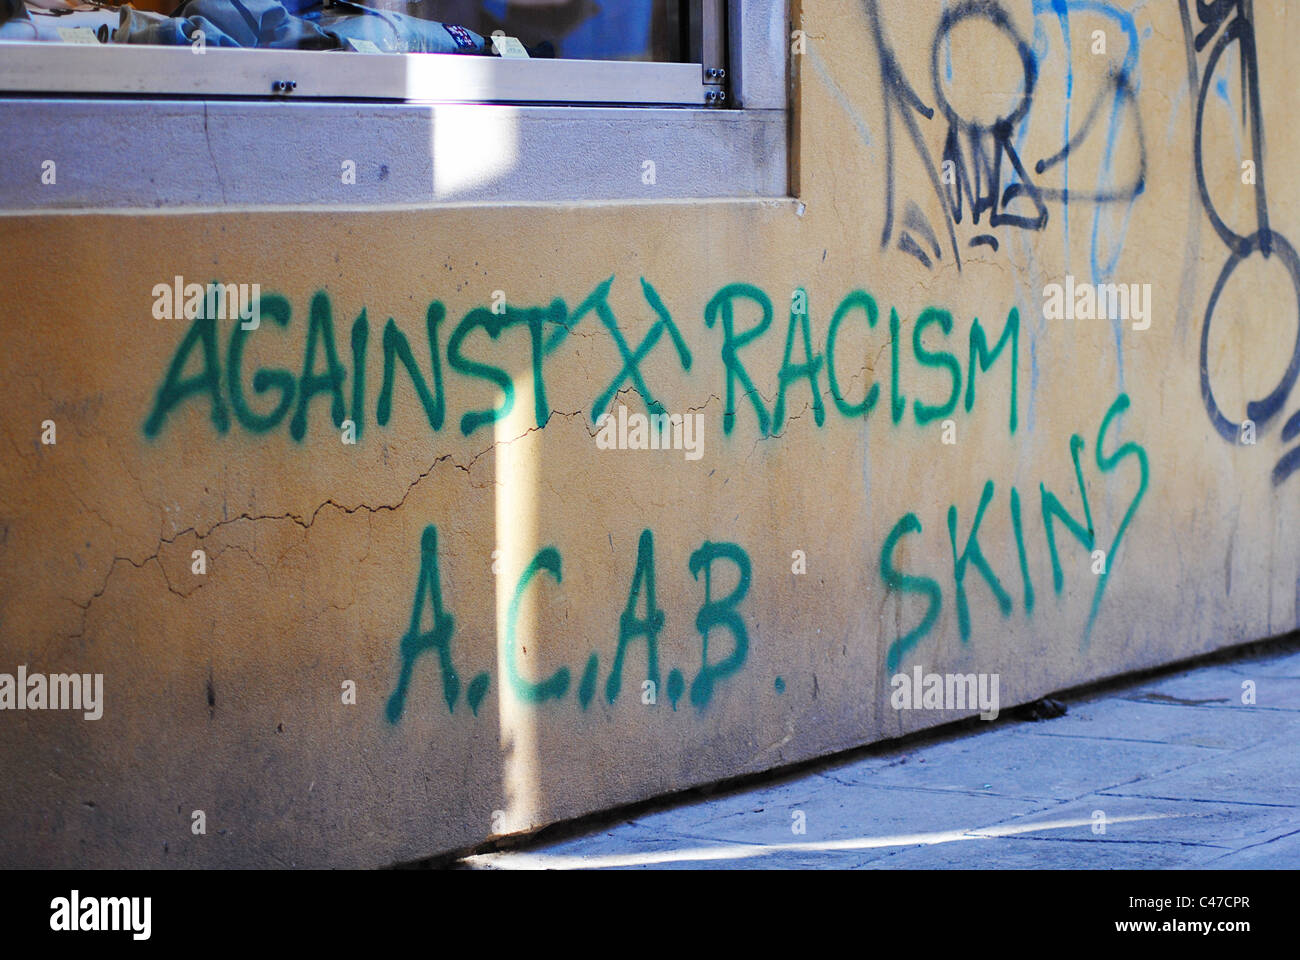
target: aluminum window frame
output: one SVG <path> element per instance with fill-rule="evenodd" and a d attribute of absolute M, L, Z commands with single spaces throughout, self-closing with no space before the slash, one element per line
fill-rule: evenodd
<path fill-rule="evenodd" d="M 560 59 L 512 59 L 483 55 L 231 48 L 212 46 L 0 41 L 0 94 L 167 96 L 370 100 L 433 103 L 451 102 L 695 105 L 724 103 L 726 0 L 700 0 L 690 5 L 693 37 L 687 57 L 700 52 L 709 62 L 668 63 L 641 61 Z"/>

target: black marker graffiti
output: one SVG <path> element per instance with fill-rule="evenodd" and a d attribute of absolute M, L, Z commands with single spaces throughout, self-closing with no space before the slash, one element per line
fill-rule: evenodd
<path fill-rule="evenodd" d="M 1105 82 L 1097 91 L 1082 122 L 1057 152 L 1034 163 L 1033 172 L 1040 175 L 1057 167 L 1093 135 L 1104 106 L 1111 104 L 1111 139 L 1122 111 L 1132 113 L 1139 167 L 1128 183 L 1109 188 L 1100 181 L 1092 191 L 1037 184 L 1026 167 L 1014 142 L 1018 128 L 1030 112 L 1040 67 L 1034 52 L 997 0 L 969 0 L 944 12 L 931 43 L 931 75 L 936 107 L 928 106 L 907 79 L 886 37 L 877 0 L 864 0 L 880 65 L 885 142 L 885 214 L 880 247 L 886 250 L 895 233 L 895 121 L 900 122 L 944 211 L 947 238 L 959 270 L 962 265 L 956 229 L 969 212 L 971 223 L 978 226 L 986 213 L 989 228 L 1004 226 L 1039 232 L 1048 223 L 1048 203 L 1090 202 L 1097 205 L 1128 203 L 1144 191 L 1146 182 L 1146 144 L 1133 83 L 1126 67 L 1112 69 Z M 1021 64 L 1021 88 L 1015 103 L 988 120 L 965 116 L 951 103 L 940 71 L 941 53 L 951 45 L 954 28 L 966 22 L 981 22 L 993 28 L 1008 48 L 1008 56 Z M 930 268 L 942 255 L 935 233 L 915 202 L 909 198 L 896 246 Z M 925 141 L 919 119 L 932 120 L 938 112 L 949 123 L 938 165 Z M 967 247 L 987 246 L 996 251 L 1000 244 L 994 233 L 981 232 L 967 239 Z M 1056 1 L 1052 7 L 1067 16 L 1074 0 Z M 1091 3 L 1082 5 L 1089 10 L 1106 5 Z M 1010 179 L 1004 187 L 1004 164 Z"/>
<path fill-rule="evenodd" d="M 1264 169 L 1264 135 L 1258 78 L 1252 0 L 1196 0 L 1196 15 L 1203 28 L 1194 36 L 1187 0 L 1179 0 L 1189 69 L 1189 83 L 1199 86 L 1193 141 L 1197 186 L 1206 215 L 1230 254 L 1214 285 L 1203 320 L 1199 360 L 1201 393 L 1209 418 L 1219 435 L 1236 443 L 1241 426 L 1224 415 L 1217 402 L 1210 382 L 1208 351 L 1210 332 L 1225 285 L 1241 262 L 1258 254 L 1267 259 L 1276 254 L 1289 273 L 1300 319 L 1300 257 L 1290 242 L 1269 225 Z M 1256 230 L 1248 235 L 1238 234 L 1223 221 L 1208 191 L 1203 160 L 1203 127 L 1206 98 L 1215 70 L 1230 44 L 1236 43 L 1240 61 L 1243 102 L 1243 124 L 1249 124 L 1251 150 L 1255 168 L 1254 189 Z M 1296 342 L 1281 380 L 1265 397 L 1246 404 L 1246 417 L 1260 429 L 1279 414 L 1300 373 L 1300 326 L 1298 322 Z M 1283 455 L 1272 470 L 1272 483 L 1278 486 L 1300 467 L 1300 444 Z M 1284 444 L 1300 435 L 1300 409 L 1284 423 L 1280 436 Z M 1201 72 L 1197 55 L 1218 35 Z"/>

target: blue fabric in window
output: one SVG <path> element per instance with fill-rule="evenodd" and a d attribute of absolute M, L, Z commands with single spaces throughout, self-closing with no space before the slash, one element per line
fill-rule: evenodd
<path fill-rule="evenodd" d="M 197 31 L 202 31 L 204 44 L 217 47 L 292 49 L 335 49 L 346 45 L 348 39 L 368 40 L 386 52 L 483 53 L 484 39 L 470 30 L 343 2 L 326 9 L 317 3 L 309 7 L 299 7 L 297 17 L 280 0 L 186 0 L 170 18 L 123 7 L 119 26 L 113 37 L 115 42 L 172 45 L 189 45 L 197 39 Z"/>
<path fill-rule="evenodd" d="M 562 57 L 574 59 L 626 59 L 643 57 L 649 48 L 652 22 L 652 0 L 626 0 L 621 3 L 605 3 L 597 14 L 579 24 L 560 40 Z"/>

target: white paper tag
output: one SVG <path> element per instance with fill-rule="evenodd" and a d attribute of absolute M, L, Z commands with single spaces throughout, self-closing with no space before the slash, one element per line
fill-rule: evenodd
<path fill-rule="evenodd" d="M 523 45 L 517 38 L 494 34 L 491 38 L 494 51 L 502 58 L 523 59 L 528 59 L 529 55 Z"/>
<path fill-rule="evenodd" d="M 365 39 L 349 38 L 348 42 L 354 51 L 369 54 L 380 54 L 384 52 L 373 42 Z"/>
<path fill-rule="evenodd" d="M 98 39 L 94 30 L 88 27 L 60 27 L 56 29 L 63 42 L 83 44 L 98 44 Z"/>

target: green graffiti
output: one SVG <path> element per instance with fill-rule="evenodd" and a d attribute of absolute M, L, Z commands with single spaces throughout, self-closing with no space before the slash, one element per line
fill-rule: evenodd
<path fill-rule="evenodd" d="M 866 417 L 877 403 L 879 392 L 879 383 L 873 381 L 860 404 L 851 405 L 846 402 L 839 385 L 835 365 L 834 354 L 838 330 L 844 318 L 851 310 L 862 309 L 865 313 L 869 329 L 875 329 L 878 317 L 877 306 L 873 298 L 864 291 L 854 290 L 843 299 L 832 316 L 827 334 L 826 360 L 828 381 L 833 400 L 840 413 L 846 417 Z"/>
<path fill-rule="evenodd" d="M 449 366 L 461 374 L 493 383 L 499 387 L 503 396 L 500 406 L 483 410 L 468 411 L 462 416 L 460 428 L 463 435 L 468 436 L 480 427 L 493 424 L 509 415 L 515 402 L 514 379 L 502 368 L 467 359 L 461 351 L 461 345 L 471 331 L 482 328 L 494 342 L 498 340 L 503 332 L 515 326 L 524 326 L 529 332 L 534 400 L 534 419 L 538 427 L 543 427 L 549 418 L 543 369 L 543 358 L 566 338 L 570 328 L 581 314 L 598 300 L 602 300 L 610 281 L 606 281 L 585 302 L 573 320 L 569 319 L 565 302 L 557 298 L 547 307 L 518 308 L 506 305 L 501 313 L 482 307 L 469 311 L 451 334 L 447 348 Z M 544 336 L 547 323 L 557 327 L 550 337 Z"/>
<path fill-rule="evenodd" d="M 594 695 L 596 685 L 598 666 L 598 656 L 593 652 L 588 658 L 578 690 L 578 698 L 581 709 L 586 711 Z"/>
<path fill-rule="evenodd" d="M 896 310 L 891 307 L 890 316 L 891 388 L 891 415 L 893 424 L 899 424 L 906 410 L 905 398 L 900 391 L 900 366 L 899 355 L 900 321 Z"/>
<path fill-rule="evenodd" d="M 685 684 L 683 675 L 679 669 L 674 668 L 669 673 L 667 679 L 667 691 L 673 711 L 676 712 L 678 703 L 683 695 L 685 688 Z"/>
<path fill-rule="evenodd" d="M 517 631 L 519 607 L 524 593 L 533 578 L 542 570 L 549 572 L 558 583 L 562 583 L 561 557 L 556 547 L 548 546 L 539 551 L 530 562 L 518 582 L 508 609 L 505 641 L 506 645 L 505 658 L 507 676 L 514 692 L 520 700 L 530 703 L 540 703 L 550 699 L 562 699 L 567 692 L 570 681 L 569 667 L 560 667 L 546 681 L 530 682 L 520 674 L 517 662 Z"/>
<path fill-rule="evenodd" d="M 922 526 L 915 513 L 909 513 L 898 521 L 888 535 L 881 550 L 880 573 L 883 581 L 888 589 L 923 595 L 929 599 L 927 611 L 921 623 L 892 642 L 888 650 L 886 662 L 887 670 L 891 674 L 896 671 L 904 655 L 928 634 L 937 618 L 942 604 L 942 591 L 938 582 L 928 577 L 906 575 L 898 570 L 893 564 L 893 553 L 898 542 L 908 533 L 922 533 Z"/>
<path fill-rule="evenodd" d="M 956 409 L 960 395 L 961 369 L 957 357 L 946 351 L 929 351 L 923 346 L 922 337 L 925 329 L 932 323 L 937 323 L 946 337 L 950 334 L 953 326 L 953 319 L 950 312 L 935 308 L 927 308 L 919 316 L 914 326 L 912 340 L 914 356 L 921 365 L 934 368 L 945 367 L 951 372 L 952 386 L 949 398 L 942 404 L 932 405 L 923 403 L 920 399 L 914 399 L 914 414 L 918 424 L 923 425 L 935 419 L 948 416 Z"/>
<path fill-rule="evenodd" d="M 1123 517 L 1110 548 L 1106 552 L 1106 570 L 1100 574 L 1083 640 L 1084 650 L 1088 646 L 1093 625 L 1097 615 L 1104 590 L 1114 566 L 1116 553 L 1140 502 L 1146 493 L 1149 482 L 1149 462 L 1145 449 L 1131 441 L 1124 443 L 1112 456 L 1102 456 L 1103 441 L 1111 421 L 1129 408 L 1130 402 L 1128 395 L 1121 393 L 1114 402 L 1103 419 L 1097 435 L 1095 459 L 1098 467 L 1103 473 L 1111 473 L 1125 457 L 1136 457 L 1140 468 L 1140 480 L 1138 490 Z"/>
<path fill-rule="evenodd" d="M 752 574 L 749 556 L 738 544 L 705 542 L 689 557 L 688 569 L 698 583 L 703 572 L 704 595 L 694 621 L 701 638 L 700 669 L 690 685 L 691 703 L 701 710 L 710 703 L 718 684 L 741 668 L 747 660 L 749 634 L 739 608 L 749 592 Z M 399 643 L 400 665 L 395 686 L 384 711 L 390 724 L 397 724 L 404 712 L 415 667 L 423 653 L 436 649 L 448 711 L 454 713 L 461 683 L 450 654 L 455 621 L 443 604 L 437 527 L 429 525 L 421 536 L 421 558 L 409 628 Z M 666 618 L 657 601 L 653 531 L 645 528 L 640 537 L 627 603 L 620 618 L 618 642 L 613 665 L 606 680 L 605 695 L 612 706 L 620 694 L 628 644 L 643 637 L 647 644 L 647 672 L 642 694 L 659 688 L 658 640 Z M 527 638 L 520 644 L 519 621 L 523 596 L 539 573 L 548 571 L 557 583 L 563 582 L 561 553 L 555 546 L 541 548 L 520 576 L 508 606 L 503 637 L 505 682 L 520 701 L 535 705 L 565 698 L 572 678 L 568 667 L 560 667 L 540 683 L 527 680 L 519 669 L 519 650 L 527 651 Z M 579 709 L 586 713 L 597 695 L 601 653 L 589 654 L 575 691 Z M 466 700 L 475 717 L 491 685 L 488 672 L 477 673 L 466 689 Z M 718 561 L 726 561 L 736 569 L 736 586 L 727 596 L 717 597 L 714 590 Z M 673 668 L 667 677 L 666 690 L 674 711 L 688 687 L 681 670 Z M 710 656 L 710 637 L 719 627 L 731 633 L 732 647 L 728 654 L 716 660 Z M 784 692 L 784 681 L 778 678 L 777 691 Z M 426 618 L 432 624 L 426 629 L 421 626 Z"/>
<path fill-rule="evenodd" d="M 406 371 L 431 427 L 435 431 L 442 430 L 445 414 L 445 400 L 443 379 L 438 347 L 438 329 L 445 316 L 445 307 L 435 300 L 429 307 L 426 316 L 426 327 L 431 359 L 431 370 L 435 387 L 432 394 L 414 357 L 407 339 L 390 316 L 383 329 L 383 368 L 382 385 L 377 404 L 376 423 L 384 427 L 390 421 L 396 362 L 400 360 Z"/>
<path fill-rule="evenodd" d="M 690 696 L 693 705 L 702 710 L 710 701 L 716 683 L 739 669 L 747 658 L 748 634 L 743 619 L 735 609 L 747 594 L 750 585 L 751 569 L 749 556 L 735 543 L 715 543 L 707 541 L 690 556 L 689 570 L 698 582 L 700 571 L 704 572 L 705 598 L 695 619 L 696 628 L 702 639 L 701 667 L 691 685 Z M 720 600 L 712 599 L 712 565 L 716 559 L 728 559 L 737 566 L 738 582 L 731 594 Z M 727 658 L 710 664 L 708 656 L 708 633 L 717 626 L 731 631 L 735 648 Z"/>
<path fill-rule="evenodd" d="M 157 436 L 168 413 L 192 395 L 208 393 L 211 401 L 211 420 L 218 433 L 225 434 L 229 427 L 229 415 L 221 396 L 220 385 L 220 363 L 218 355 L 216 319 L 203 317 L 201 310 L 180 345 L 170 364 L 162 385 L 157 391 L 153 408 L 143 427 L 145 435 L 151 438 Z M 181 379 L 191 351 L 197 346 L 202 348 L 203 370 L 192 377 Z"/>
<path fill-rule="evenodd" d="M 969 358 L 965 404 L 965 411 L 970 412 L 974 406 L 976 391 L 976 371 L 987 372 L 997 360 L 1009 340 L 1011 344 L 1010 371 L 1010 399 L 1009 430 L 1013 436 L 1017 430 L 1018 378 L 1019 356 L 1018 352 L 1020 323 L 1018 309 L 1013 307 L 1010 311 L 1002 332 L 995 347 L 990 352 L 987 339 L 978 317 L 974 318 L 969 335 Z"/>
<path fill-rule="evenodd" d="M 591 412 L 594 420 L 629 389 L 640 393 L 650 414 L 664 414 L 666 399 L 650 390 L 648 368 L 670 360 L 661 348 L 666 338 L 682 371 L 692 370 L 692 350 L 655 287 L 642 276 L 641 292 L 654 320 L 634 348 L 610 305 L 613 275 L 597 284 L 572 313 L 558 297 L 545 306 L 473 308 L 446 334 L 447 310 L 438 299 L 427 304 L 424 344 L 388 317 L 375 345 L 383 364 L 374 422 L 382 428 L 391 424 L 399 367 L 435 434 L 451 416 L 465 437 L 502 419 L 514 410 L 518 370 L 531 370 L 534 422 L 542 429 L 550 418 L 544 362 L 588 314 L 594 314 L 616 347 L 618 364 L 600 373 Z M 342 426 L 348 372 L 338 358 L 331 297 L 320 289 L 311 296 L 307 323 L 291 326 L 291 304 L 280 294 L 261 298 L 261 314 L 278 328 L 268 342 L 290 330 L 304 340 L 300 377 L 295 369 L 256 369 L 247 351 L 251 332 L 236 322 L 230 331 L 224 372 L 219 353 L 217 319 L 195 318 L 176 349 L 143 426 L 146 437 L 157 437 L 171 413 L 192 399 L 206 405 L 217 434 L 227 434 L 231 422 L 252 434 L 266 433 L 286 422 L 292 440 L 304 440 L 313 399 L 327 393 L 334 426 Z M 861 288 L 846 294 L 831 316 L 823 349 L 816 350 L 807 293 L 801 286 L 792 301 L 771 412 L 743 359 L 745 348 L 760 354 L 773 325 L 773 302 L 760 287 L 733 282 L 718 289 L 703 310 L 705 329 L 720 328 L 725 385 L 723 433 L 733 433 L 741 393 L 753 408 L 760 436 L 780 435 L 788 423 L 789 391 L 807 380 L 816 426 L 826 422 L 820 383 L 823 366 L 836 411 L 845 418 L 867 418 L 883 400 L 883 371 L 872 377 L 857 403 L 847 399 L 836 366 L 838 338 L 855 310 L 875 332 L 883 307 Z M 749 556 L 736 544 L 706 542 L 690 556 L 688 567 L 697 583 L 703 571 L 705 599 L 694 620 L 702 639 L 700 671 L 689 682 L 680 670 L 670 670 L 665 684 L 674 709 L 687 692 L 697 709 L 709 704 L 717 685 L 747 662 L 749 635 L 738 608 L 752 586 Z M 918 315 L 911 334 L 912 361 L 922 370 L 946 371 L 951 383 L 944 396 L 923 398 L 929 389 L 909 387 L 916 426 L 975 407 L 978 378 L 994 374 L 1004 355 L 1009 366 L 1008 427 L 1013 437 L 1018 430 L 1019 311 L 1012 307 L 995 341 L 977 316 L 970 322 L 964 392 L 959 349 L 928 349 L 923 340 L 933 325 L 950 340 L 957 328 L 951 311 L 929 306 Z M 425 650 L 438 649 L 445 697 L 452 711 L 461 688 L 449 654 L 453 618 L 442 611 L 434 527 L 424 536 L 411 630 L 403 638 L 401 675 L 387 705 L 391 722 L 402 714 L 414 664 Z M 647 680 L 660 684 L 659 640 L 666 618 L 657 603 L 653 533 L 645 528 L 638 541 L 637 559 L 602 694 L 613 705 L 621 693 L 628 647 L 645 639 Z M 965 577 L 973 565 L 1006 617 L 1013 605 L 1010 593 L 983 553 L 979 532 L 994 493 L 993 479 L 987 479 L 963 546 L 958 543 L 956 503 L 946 507 L 960 639 L 968 643 L 973 627 Z M 917 515 L 909 512 L 892 528 L 881 549 L 880 574 L 888 589 L 925 596 L 929 605 L 919 625 L 890 642 L 885 660 L 892 671 L 932 629 L 942 611 L 943 595 L 938 579 L 900 572 L 894 559 L 905 536 L 923 531 Z M 1094 593 L 1084 641 L 1086 645 L 1120 547 L 1148 488 L 1150 465 L 1140 444 L 1113 439 L 1118 448 L 1108 456 L 1104 441 L 1130 402 L 1122 393 L 1106 414 L 1097 435 L 1096 464 L 1103 477 L 1130 459 L 1139 463 L 1139 487 L 1122 518 Z M 517 618 L 523 592 L 541 570 L 561 581 L 561 557 L 555 546 L 539 551 L 516 586 L 506 631 L 505 684 L 524 701 L 538 703 L 566 696 L 572 675 L 566 666 L 536 684 L 523 679 L 518 669 Z M 1069 444 L 1081 503 L 1081 521 L 1041 482 L 1041 510 L 1056 595 L 1064 591 L 1064 573 L 1057 540 L 1060 525 L 1091 551 L 1098 541 L 1081 464 L 1084 441 L 1075 434 Z M 364 422 L 369 321 L 363 306 L 351 327 L 350 417 L 360 439 Z M 889 308 L 889 417 L 896 426 L 907 416 L 908 402 L 901 385 L 904 345 L 898 309 Z M 1010 510 L 1026 614 L 1033 613 L 1035 602 L 1019 491 L 1010 485 Z M 472 380 L 497 389 L 488 408 L 448 411 L 449 403 Z M 601 650 L 589 656 L 575 689 L 582 711 L 598 694 Z M 726 559 L 739 571 L 736 589 L 724 599 L 714 598 L 714 561 Z M 491 685 L 488 673 L 472 679 L 465 694 L 475 716 Z M 731 653 L 711 663 L 710 635 L 718 626 L 732 633 Z M 492 341 L 471 358 L 468 341 L 479 329 Z M 421 631 L 418 614 L 428 604 L 434 609 L 432 628 Z M 502 335 L 518 326 L 527 330 L 528 348 L 520 337 Z M 421 365 L 426 348 L 431 366 Z"/>
<path fill-rule="evenodd" d="M 994 485 L 991 479 L 985 484 L 967 542 L 962 554 L 958 558 L 956 535 L 957 513 L 955 504 L 948 507 L 947 524 L 952 547 L 954 583 L 960 635 L 962 642 L 968 642 L 971 630 L 969 610 L 964 581 L 967 563 L 973 563 L 992 591 L 1004 616 L 1008 615 L 1012 608 L 1011 597 L 1005 590 L 983 554 L 978 541 L 979 530 L 985 511 L 993 498 Z"/>
<path fill-rule="evenodd" d="M 1058 594 L 1062 591 L 1064 583 L 1063 573 L 1057 548 L 1053 521 L 1058 518 L 1079 542 L 1089 551 L 1093 551 L 1095 535 L 1085 486 L 1083 481 L 1079 459 L 1079 454 L 1085 444 L 1082 438 L 1075 434 L 1070 437 L 1070 448 L 1084 510 L 1086 526 L 1081 525 L 1065 509 L 1056 495 L 1040 483 L 1041 509 L 1052 566 L 1054 591 Z"/>
<path fill-rule="evenodd" d="M 331 398 L 331 419 L 336 428 L 341 427 L 345 416 L 344 397 L 342 387 L 346 374 L 337 354 L 330 300 L 324 292 L 318 292 L 312 297 L 303 367 L 298 387 L 298 404 L 290 425 L 292 439 L 301 441 L 306 433 L 308 408 L 311 400 L 317 393 L 329 393 Z M 315 372 L 315 360 L 318 341 L 323 345 L 327 369 L 322 375 Z"/>
<path fill-rule="evenodd" d="M 297 384 L 292 373 L 283 369 L 268 370 L 260 368 L 254 375 L 252 383 L 254 392 L 261 394 L 274 390 L 279 391 L 280 397 L 274 408 L 266 415 L 258 415 L 249 408 L 243 389 L 243 353 L 249 332 L 242 323 L 235 323 L 232 329 L 228 350 L 227 375 L 227 388 L 230 395 L 231 406 L 240 425 L 251 432 L 260 433 L 273 429 L 284 419 L 292 403 Z M 280 327 L 288 327 L 292 308 L 285 297 L 273 294 L 260 298 L 260 316 L 269 318 Z"/>
<path fill-rule="evenodd" d="M 506 314 L 497 314 L 487 308 L 480 307 L 472 310 L 462 319 L 449 338 L 447 349 L 449 367 L 466 376 L 486 380 L 498 386 L 503 396 L 501 405 L 484 411 L 468 411 L 463 414 L 460 425 L 461 435 L 468 436 L 480 426 L 492 424 L 507 416 L 513 408 L 515 397 L 514 381 L 506 371 L 498 367 L 466 359 L 461 352 L 461 344 L 472 330 L 482 327 L 494 341 L 509 324 Z"/>
<path fill-rule="evenodd" d="M 613 338 L 622 358 L 622 368 L 592 405 L 591 420 L 596 421 L 601 413 L 607 412 L 614 396 L 624 383 L 630 381 L 633 387 L 643 398 L 650 413 L 661 414 L 665 412 L 664 405 L 653 397 L 640 372 L 640 363 L 656 346 L 665 331 L 669 333 L 683 370 L 690 371 L 692 358 L 683 336 L 655 290 L 645 279 L 641 278 L 643 294 L 658 318 L 636 350 L 632 352 L 618 325 L 617 319 L 602 296 L 596 313 Z M 613 277 L 604 285 L 606 290 Z"/>
<path fill-rule="evenodd" d="M 609 703 L 614 703 L 621 689 L 622 673 L 627 646 L 634 638 L 645 637 L 647 653 L 647 678 L 658 688 L 660 680 L 658 661 L 658 635 L 664 625 L 665 615 L 657 606 L 655 596 L 655 571 L 653 537 L 650 529 L 643 529 L 639 539 L 636 565 L 626 605 L 620 616 L 616 651 L 612 668 L 606 682 L 605 695 Z M 646 613 L 644 618 L 637 617 L 636 608 L 644 586 Z"/>
<path fill-rule="evenodd" d="M 739 349 L 762 336 L 770 326 L 773 316 L 772 302 L 762 290 L 750 284 L 734 283 L 723 286 L 707 304 L 704 315 L 706 327 L 711 329 L 721 314 L 723 330 L 722 360 L 726 371 L 726 396 L 723 422 L 725 435 L 733 431 L 735 419 L 735 384 L 738 379 L 754 407 L 761 436 L 769 436 L 769 417 L 758 392 L 738 356 Z M 738 337 L 734 327 L 734 300 L 742 298 L 753 301 L 761 309 L 761 321 Z"/>
<path fill-rule="evenodd" d="M 546 324 L 552 324 L 558 327 L 554 339 L 556 344 L 568 334 L 567 309 L 565 302 L 557 298 L 547 307 L 531 307 L 518 312 L 509 307 L 507 315 L 518 315 L 513 321 L 525 326 L 529 332 L 531 347 L 531 360 L 534 403 L 534 419 L 539 428 L 545 425 L 550 415 L 543 372 L 543 360 L 547 351 Z"/>
<path fill-rule="evenodd" d="M 459 694 L 459 677 L 451 661 L 450 643 L 454 628 L 454 618 L 443 609 L 438 560 L 438 542 L 436 526 L 428 525 L 421 536 L 421 560 L 409 628 L 400 643 L 401 666 L 397 686 L 387 702 L 386 715 L 389 723 L 394 724 L 401 718 L 415 661 L 426 651 L 436 650 L 443 683 L 444 697 L 452 713 Z M 421 630 L 420 623 L 427 596 L 431 608 L 432 629 Z"/>
<path fill-rule="evenodd" d="M 381 428 L 390 425 L 399 370 L 403 370 L 433 432 L 442 431 L 456 378 L 483 382 L 499 391 L 492 407 L 461 411 L 458 423 L 465 437 L 510 415 L 516 400 L 516 364 L 470 357 L 467 342 L 477 329 L 485 332 L 500 354 L 520 350 L 520 342 L 502 335 L 516 326 L 527 329 L 535 425 L 543 429 L 550 418 L 544 363 L 588 313 L 596 315 L 615 344 L 621 365 L 592 402 L 592 420 L 598 420 L 624 388 L 640 393 L 651 416 L 663 417 L 666 403 L 651 390 L 643 368 L 667 336 L 682 370 L 691 371 L 694 355 L 655 287 L 642 276 L 641 291 L 655 318 L 639 345 L 633 350 L 609 303 L 612 275 L 595 286 L 571 314 L 560 297 L 546 306 L 516 307 L 505 304 L 470 309 L 446 338 L 445 359 L 451 377 L 444 381 L 441 328 L 448 314 L 441 300 L 430 301 L 425 316 L 426 342 L 418 347 L 391 316 L 382 329 L 382 371 L 374 419 Z M 266 433 L 288 419 L 291 439 L 304 440 L 311 401 L 321 392 L 330 395 L 330 413 L 336 427 L 343 426 L 346 371 L 337 353 L 332 302 L 323 289 L 311 297 L 300 378 L 288 370 L 260 369 L 253 373 L 252 388 L 257 394 L 270 393 L 275 405 L 267 412 L 252 409 L 243 376 L 248 334 L 239 324 L 231 331 L 224 379 L 217 347 L 217 321 L 198 317 L 180 344 L 143 427 L 148 438 L 157 436 L 170 412 L 190 399 L 207 397 L 218 434 L 228 432 L 233 408 L 235 424 L 253 434 Z M 875 299 L 860 289 L 843 297 L 830 319 L 824 349 L 817 351 L 806 289 L 798 287 L 793 298 L 771 412 L 741 357 L 743 349 L 762 340 L 774 325 L 771 299 L 753 284 L 735 283 L 721 287 L 707 303 L 703 319 L 710 330 L 722 320 L 721 354 L 726 380 L 723 433 L 733 433 L 740 392 L 750 401 L 763 438 L 785 430 L 790 389 L 802 380 L 809 384 L 814 422 L 823 427 L 826 415 L 819 381 L 824 366 L 835 408 L 845 418 L 867 417 L 878 404 L 884 386 L 875 377 L 856 404 L 846 399 L 834 362 L 844 321 L 853 310 L 861 310 L 871 331 L 880 319 Z M 973 410 L 978 372 L 988 372 L 1006 352 L 1010 355 L 1010 429 L 1017 428 L 1019 315 L 1013 308 L 994 346 L 977 316 L 971 323 L 965 409 Z M 948 370 L 954 388 L 946 402 L 929 404 L 914 398 L 913 407 L 919 426 L 955 411 L 961 394 L 961 368 L 954 352 L 927 350 L 921 341 L 929 325 L 937 324 L 948 337 L 955 327 L 951 312 L 933 307 L 924 310 L 913 327 L 912 352 L 919 366 Z M 351 326 L 350 417 L 358 442 L 365 431 L 366 371 L 370 329 L 364 306 Z M 905 417 L 907 405 L 901 387 L 901 321 L 895 308 L 890 308 L 890 416 L 896 425 Z M 262 311 L 281 328 L 289 327 L 290 307 L 281 295 L 262 298 Z M 737 330 L 737 302 L 757 307 L 758 317 L 747 329 Z M 196 352 L 204 365 L 197 374 L 186 375 Z M 427 370 L 417 358 L 425 348 L 430 354 Z M 801 344 L 802 361 L 794 362 L 796 344 Z"/>
<path fill-rule="evenodd" d="M 785 420 L 786 394 L 788 388 L 795 381 L 806 378 L 810 385 L 814 420 L 817 426 L 822 426 L 825 418 L 825 413 L 818 381 L 818 374 L 824 361 L 822 354 L 813 355 L 809 314 L 807 308 L 797 314 L 792 305 L 783 359 L 778 378 L 778 391 L 771 431 L 775 434 L 781 433 Z M 805 362 L 796 365 L 790 363 L 798 321 L 802 335 Z M 807 299 L 806 292 L 801 290 L 803 303 L 806 307 Z"/>
<path fill-rule="evenodd" d="M 467 688 L 467 700 L 473 715 L 477 716 L 479 707 L 490 686 L 490 676 L 486 671 L 475 676 Z"/>
<path fill-rule="evenodd" d="M 1109 576 L 1114 572 L 1115 554 L 1149 486 L 1149 464 L 1146 450 L 1132 441 L 1124 443 L 1110 456 L 1101 450 L 1113 420 L 1129 408 L 1129 397 L 1121 393 L 1105 415 L 1097 434 L 1096 466 L 1104 475 L 1113 471 L 1124 459 L 1136 459 L 1139 466 L 1139 486 L 1122 519 L 1106 557 L 1107 565 L 1099 574 L 1082 640 L 1086 650 Z M 959 556 L 956 536 L 957 512 L 955 504 L 948 507 L 947 518 L 953 561 L 953 572 L 960 639 L 965 643 L 971 634 L 970 613 L 964 582 L 968 562 L 974 565 L 990 588 L 1004 617 L 1010 615 L 1013 600 L 985 557 L 978 539 L 983 517 L 994 496 L 993 480 L 986 480 L 964 551 Z M 1083 520 L 1076 519 L 1045 484 L 1039 483 L 1045 538 L 1052 566 L 1054 591 L 1059 595 L 1064 589 L 1064 575 L 1057 542 L 1056 525 L 1061 523 L 1090 553 L 1096 545 L 1096 533 L 1080 459 L 1085 443 L 1077 433 L 1070 438 L 1070 452 L 1082 502 Z M 893 528 L 881 551 L 881 577 L 890 589 L 905 589 L 930 596 L 930 608 L 922 624 L 891 644 L 887 659 L 888 669 L 893 672 L 909 650 L 928 633 L 942 607 L 942 592 L 937 582 L 927 577 L 905 577 L 892 567 L 892 554 L 899 539 L 908 533 L 921 533 L 921 524 L 914 514 L 908 514 Z M 1010 489 L 1010 512 L 1020 572 L 1023 581 L 1025 613 L 1031 615 L 1035 605 L 1035 594 L 1027 556 L 1020 494 L 1014 485 Z"/>
<path fill-rule="evenodd" d="M 357 441 L 361 439 L 364 420 L 365 378 L 365 362 L 369 333 L 369 327 L 366 310 L 363 308 L 353 325 L 350 336 L 353 367 L 353 380 L 351 418 L 353 422 Z"/>
<path fill-rule="evenodd" d="M 1024 605 L 1027 613 L 1032 612 L 1034 605 L 1034 592 L 1029 570 L 1024 540 L 1021 513 L 1021 502 L 1017 489 L 1013 486 L 1010 491 L 1010 506 L 1014 533 L 1016 541 L 1020 569 L 1024 587 Z"/>

